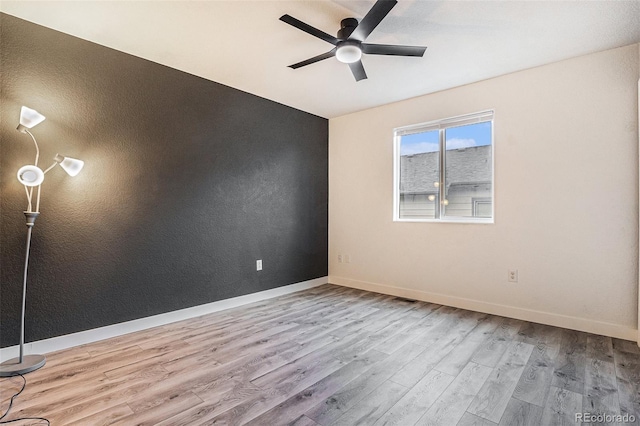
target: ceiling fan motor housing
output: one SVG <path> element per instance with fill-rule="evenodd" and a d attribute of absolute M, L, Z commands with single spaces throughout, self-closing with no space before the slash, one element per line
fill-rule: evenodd
<path fill-rule="evenodd" d="M 337 38 L 342 40 L 346 40 L 356 28 L 359 22 L 356 18 L 345 18 L 340 23 L 341 27 L 337 34 Z"/>

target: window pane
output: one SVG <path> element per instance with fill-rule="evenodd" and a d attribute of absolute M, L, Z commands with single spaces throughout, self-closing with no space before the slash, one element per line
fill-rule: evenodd
<path fill-rule="evenodd" d="M 474 200 L 474 216 L 477 217 L 488 217 L 488 218 L 492 217 L 492 204 L 490 199 L 487 200 L 482 199 L 478 200 Z"/>
<path fill-rule="evenodd" d="M 445 144 L 446 148 L 445 159 L 445 190 L 444 215 L 451 217 L 491 217 L 492 171 L 491 121 L 474 124 L 449 128 L 445 129 Z"/>
<path fill-rule="evenodd" d="M 400 136 L 400 185 L 399 218 L 438 218 L 438 207 L 439 155 L 439 131 L 430 131 Z"/>

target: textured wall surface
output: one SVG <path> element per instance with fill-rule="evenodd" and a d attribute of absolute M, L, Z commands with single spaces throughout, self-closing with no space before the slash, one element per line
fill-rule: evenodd
<path fill-rule="evenodd" d="M 1 100 L 0 106 L 1 274 L 1 347 L 18 343 L 19 315 L 26 228 L 22 212 L 27 207 L 24 190 L 14 177 L 19 166 L 32 163 L 35 151 L 29 136 L 15 131 L 21 104 L 34 108 L 48 118 L 32 130 L 41 147 L 40 167 L 47 167 L 57 152 L 86 161 L 84 170 L 73 179 L 58 167 L 49 173 L 43 185 L 41 214 L 34 228 L 27 300 L 26 341 L 33 341 L 130 320 L 312 279 L 327 275 L 328 125 L 327 120 L 194 76 L 1 14 L 0 18 Z M 263 259 L 264 271 L 255 272 L 255 259 Z"/>

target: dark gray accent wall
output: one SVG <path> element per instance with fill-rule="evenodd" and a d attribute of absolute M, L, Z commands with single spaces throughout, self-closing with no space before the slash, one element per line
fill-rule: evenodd
<path fill-rule="evenodd" d="M 35 149 L 29 137 L 16 131 L 21 104 L 43 113 L 48 119 L 32 130 L 41 147 L 40 167 L 47 168 L 56 152 L 86 161 L 84 170 L 73 179 L 58 167 L 48 173 L 42 188 L 41 214 L 34 227 L 27 300 L 26 341 L 34 341 L 167 312 L 321 277 L 327 275 L 328 120 L 207 80 L 0 13 L 0 58 L 1 62 L 0 135 L 1 246 L 0 255 L 0 346 L 18 344 L 20 304 L 26 229 L 23 211 L 26 207 L 24 188 L 15 180 L 18 167 L 34 162 Z M 256 272 L 256 259 L 263 259 L 264 271 Z"/>

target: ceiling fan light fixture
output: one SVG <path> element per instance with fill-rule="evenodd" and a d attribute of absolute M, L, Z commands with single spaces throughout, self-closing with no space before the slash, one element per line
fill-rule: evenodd
<path fill-rule="evenodd" d="M 362 51 L 359 45 L 354 43 L 347 43 L 345 42 L 338 47 L 336 51 L 336 55 L 337 60 L 343 63 L 353 63 L 357 62 L 361 59 L 362 55 Z"/>

